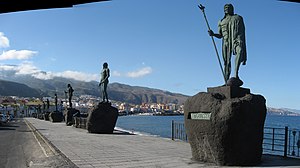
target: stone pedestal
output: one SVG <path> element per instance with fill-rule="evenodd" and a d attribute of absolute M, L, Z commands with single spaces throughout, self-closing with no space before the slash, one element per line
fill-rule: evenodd
<path fill-rule="evenodd" d="M 49 115 L 49 120 L 52 122 L 62 122 L 63 120 L 63 114 L 60 112 L 54 111 L 56 112 L 51 112 Z"/>
<path fill-rule="evenodd" d="M 74 118 L 73 120 L 74 115 L 79 114 L 80 114 L 80 111 L 74 108 L 67 108 L 64 112 L 65 119 L 67 127 L 68 126 L 72 126 L 70 125 L 74 124 Z"/>
<path fill-rule="evenodd" d="M 246 94 L 250 94 L 250 89 L 246 88 L 239 87 L 225 86 L 221 86 L 219 87 L 215 87 L 207 88 L 207 92 L 210 93 L 215 94 L 213 95 L 218 94 L 225 96 L 225 98 L 231 98 L 242 97 L 246 95 Z"/>
<path fill-rule="evenodd" d="M 117 108 L 113 107 L 112 107 L 110 103 L 99 103 L 99 105 L 94 107 L 89 113 L 87 120 L 87 129 L 89 133 L 99 133 L 112 134 L 117 121 L 118 116 L 118 112 Z"/>
<path fill-rule="evenodd" d="M 250 90 L 244 88 L 229 86 L 223 86 L 225 87 L 208 88 L 208 92 L 201 92 L 187 100 L 184 107 L 185 127 L 189 142 L 191 146 L 193 159 L 198 161 L 215 163 L 219 165 L 250 166 L 260 164 L 262 153 L 263 131 L 266 114 L 266 101 L 263 96 L 259 95 L 250 94 Z"/>

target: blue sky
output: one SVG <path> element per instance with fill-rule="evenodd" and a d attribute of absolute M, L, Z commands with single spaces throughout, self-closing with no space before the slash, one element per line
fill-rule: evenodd
<path fill-rule="evenodd" d="M 112 0 L 114 1 L 79 5 L 72 8 L 43 10 L 9 13 L 0 15 L 0 71 L 13 71 L 17 74 L 30 74 L 42 79 L 50 79 L 55 76 L 74 78 L 87 81 L 92 80 L 99 80 L 103 62 L 108 62 L 111 73 L 110 82 L 117 82 L 137 86 L 150 87 L 188 95 L 194 95 L 200 92 L 206 91 L 207 87 L 219 86 L 223 84 L 223 79 L 211 40 L 207 32 L 207 28 L 202 14 L 197 5 L 201 2 L 193 0 Z M 206 12 L 211 28 L 217 32 L 217 22 L 224 16 L 223 7 L 225 3 L 233 3 L 236 13 L 243 16 L 246 28 L 246 38 L 248 58 L 247 65 L 240 68 L 240 77 L 244 82 L 243 87 L 250 88 L 252 93 L 264 95 L 267 100 L 267 106 L 278 108 L 282 107 L 300 109 L 300 81 L 299 74 L 300 70 L 299 61 L 300 37 L 299 28 L 300 4 L 270 0 L 254 0 L 250 1 L 230 0 L 203 0 L 201 3 L 206 7 Z M 221 51 L 221 40 L 216 39 L 219 51 Z"/>

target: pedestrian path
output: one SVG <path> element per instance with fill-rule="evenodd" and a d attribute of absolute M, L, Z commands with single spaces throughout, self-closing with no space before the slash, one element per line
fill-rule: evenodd
<path fill-rule="evenodd" d="M 209 168 L 219 167 L 209 164 L 195 162 L 191 160 L 191 151 L 190 146 L 188 143 L 152 136 L 132 135 L 116 131 L 114 134 L 91 134 L 87 132 L 87 130 L 77 128 L 70 126 L 66 126 L 65 123 L 53 123 L 46 121 L 33 118 L 26 118 L 27 121 L 58 150 L 80 168 L 123 168 L 130 167 L 149 168 L 192 168 L 211 167 Z M 264 161 L 260 167 L 286 167 L 290 168 L 295 167 L 300 167 L 300 161 L 291 159 L 287 160 L 281 159 L 280 157 L 264 156 Z"/>

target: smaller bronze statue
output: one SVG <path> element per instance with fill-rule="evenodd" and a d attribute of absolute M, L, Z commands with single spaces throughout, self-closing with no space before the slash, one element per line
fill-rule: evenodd
<path fill-rule="evenodd" d="M 50 103 L 49 99 L 46 100 L 47 105 L 47 109 L 49 112 Z"/>
<path fill-rule="evenodd" d="M 56 112 L 58 112 L 58 100 L 56 92 L 55 94 L 55 102 Z"/>
<path fill-rule="evenodd" d="M 110 77 L 110 72 L 108 71 L 110 71 L 108 67 L 108 63 L 105 62 L 103 65 L 103 68 L 101 72 L 101 79 L 99 85 L 102 95 L 102 102 L 105 102 L 105 98 L 107 103 L 108 101 L 109 103 L 108 99 L 107 88 L 109 82 L 108 78 Z"/>
<path fill-rule="evenodd" d="M 67 85 L 68 89 L 68 97 L 69 103 L 69 107 L 72 108 L 72 98 L 74 90 L 73 89 L 71 85 L 72 84 L 69 84 Z"/>
<path fill-rule="evenodd" d="M 43 109 L 44 113 L 46 110 L 46 105 L 44 100 L 43 102 Z"/>

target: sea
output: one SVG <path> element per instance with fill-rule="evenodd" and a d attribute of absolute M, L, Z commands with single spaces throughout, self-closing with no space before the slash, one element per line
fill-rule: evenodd
<path fill-rule="evenodd" d="M 181 116 L 150 116 L 152 115 L 147 116 L 141 115 L 133 115 L 131 116 L 119 116 L 116 125 L 117 129 L 121 130 L 135 134 L 147 135 L 152 136 L 157 136 L 165 138 L 171 138 L 171 126 L 172 120 L 184 123 L 184 116 L 180 115 Z M 289 116 L 271 115 L 267 115 L 266 118 L 265 123 L 265 127 L 282 128 L 287 127 L 290 129 L 295 129 L 300 130 L 300 116 Z"/>

